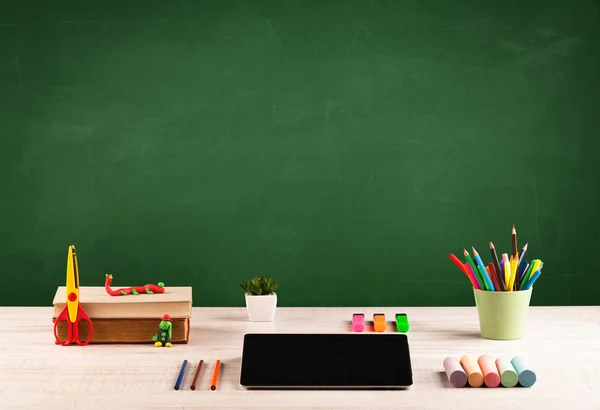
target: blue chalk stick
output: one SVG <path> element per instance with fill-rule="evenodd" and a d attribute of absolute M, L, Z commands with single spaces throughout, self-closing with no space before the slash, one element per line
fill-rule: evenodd
<path fill-rule="evenodd" d="M 519 384 L 524 387 L 530 387 L 534 385 L 537 379 L 536 374 L 528 367 L 526 363 L 522 357 L 516 356 L 510 361 L 518 375 Z"/>

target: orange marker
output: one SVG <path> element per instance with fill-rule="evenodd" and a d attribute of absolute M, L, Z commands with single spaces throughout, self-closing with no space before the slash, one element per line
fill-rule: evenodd
<path fill-rule="evenodd" d="M 219 373 L 220 365 L 221 364 L 220 360 L 217 360 L 215 364 L 211 386 L 211 390 L 216 390 Z"/>
<path fill-rule="evenodd" d="M 376 332 L 384 332 L 386 328 L 386 325 L 385 316 L 383 313 L 381 313 L 373 315 L 374 329 Z"/>

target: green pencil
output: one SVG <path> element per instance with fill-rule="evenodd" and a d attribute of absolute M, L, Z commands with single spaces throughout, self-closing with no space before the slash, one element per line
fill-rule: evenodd
<path fill-rule="evenodd" d="M 466 260 L 474 274 L 476 275 L 478 280 L 481 285 L 481 289 L 484 290 L 489 290 L 489 289 L 481 273 L 477 267 L 475 265 L 471 257 L 466 249 L 463 248 Z"/>

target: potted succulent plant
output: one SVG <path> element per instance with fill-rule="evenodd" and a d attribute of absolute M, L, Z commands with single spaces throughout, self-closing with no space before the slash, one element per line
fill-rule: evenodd
<path fill-rule="evenodd" d="M 271 278 L 265 277 L 259 277 L 255 276 L 252 280 L 246 282 L 240 285 L 245 292 L 246 306 L 250 321 L 273 321 L 277 304 L 277 295 L 275 292 L 277 285 Z"/>

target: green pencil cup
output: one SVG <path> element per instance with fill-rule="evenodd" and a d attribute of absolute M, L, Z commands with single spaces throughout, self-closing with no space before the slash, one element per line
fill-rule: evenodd
<path fill-rule="evenodd" d="M 479 319 L 480 329 L 480 333 L 483 338 L 495 340 L 513 340 L 522 338 L 526 323 L 531 297 L 533 287 L 527 290 L 507 292 L 497 291 L 485 291 L 474 288 L 474 295 Z"/>

